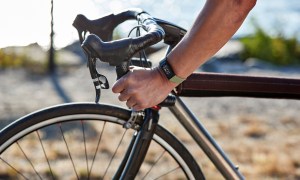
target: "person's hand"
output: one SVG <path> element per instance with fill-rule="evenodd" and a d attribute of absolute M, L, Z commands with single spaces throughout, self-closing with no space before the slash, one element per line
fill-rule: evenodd
<path fill-rule="evenodd" d="M 156 105 L 163 101 L 172 90 L 176 87 L 175 83 L 170 82 L 160 70 L 160 68 L 148 69 L 132 66 L 129 72 L 121 78 L 113 85 L 112 90 L 115 93 L 120 93 L 118 97 L 120 101 L 126 101 L 126 105 L 131 108 L 135 110 L 142 110 Z"/>

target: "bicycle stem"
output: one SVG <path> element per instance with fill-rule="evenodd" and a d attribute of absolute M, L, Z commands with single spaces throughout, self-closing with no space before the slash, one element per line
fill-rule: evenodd
<path fill-rule="evenodd" d="M 238 169 L 229 159 L 218 144 L 214 140 L 212 137 L 200 122 L 195 116 L 187 107 L 181 99 L 180 97 L 177 97 L 176 104 L 168 109 L 170 110 L 184 127 L 197 143 L 203 150 L 204 152 L 210 159 L 226 179 L 244 179 L 243 175 L 238 171 Z"/>

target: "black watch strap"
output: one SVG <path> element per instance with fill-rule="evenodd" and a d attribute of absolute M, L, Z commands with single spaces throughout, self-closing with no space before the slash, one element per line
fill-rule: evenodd
<path fill-rule="evenodd" d="M 177 76 L 176 75 L 173 70 L 170 64 L 168 63 L 167 58 L 164 58 L 161 62 L 160 60 L 159 66 L 160 68 L 166 76 L 168 80 L 174 83 L 179 84 L 181 83 L 186 79 L 182 78 L 181 78 Z"/>

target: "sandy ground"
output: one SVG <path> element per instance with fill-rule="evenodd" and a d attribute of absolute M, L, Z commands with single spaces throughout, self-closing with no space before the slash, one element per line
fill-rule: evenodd
<path fill-rule="evenodd" d="M 237 164 L 248 179 L 300 179 L 300 118 L 299 114 L 300 106 L 300 101 L 244 98 L 227 98 L 183 98 L 184 100 L 212 135 L 229 155 L 233 162 Z M 58 95 L 56 86 L 54 86 L 49 76 L 33 74 L 24 70 L 17 69 L 13 70 L 0 70 L 0 123 L 1 127 L 16 119 L 33 111 L 49 106 L 63 103 L 69 98 L 72 102 L 89 101 L 94 101 L 94 88 L 91 81 L 88 70 L 85 66 L 81 66 L 59 71 L 58 76 L 59 83 L 64 90 L 68 98 L 63 99 Z M 173 116 L 167 110 L 162 110 L 162 118 L 161 123 L 179 136 L 183 142 L 187 144 L 203 168 L 213 169 L 208 160 L 192 141 L 185 131 L 180 128 L 178 123 L 173 120 Z M 125 105 L 117 101 L 116 95 L 112 94 L 110 90 L 104 90 L 100 102 L 111 103 L 123 106 Z M 107 68 L 110 70 L 102 70 L 103 74 L 107 74 L 111 86 L 115 78 L 113 74 L 113 69 Z M 215 170 L 209 170 L 208 175 L 208 179 L 215 179 Z M 274 75 L 273 72 L 264 72 L 256 71 L 250 73 L 257 74 L 263 74 Z M 276 72 L 275 75 L 287 75 Z"/>

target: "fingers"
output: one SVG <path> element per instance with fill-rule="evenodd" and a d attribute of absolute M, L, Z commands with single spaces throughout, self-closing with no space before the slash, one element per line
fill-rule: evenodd
<path fill-rule="evenodd" d="M 130 91 L 130 89 L 125 89 L 119 94 L 118 99 L 121 101 L 129 101 L 131 98 L 131 101 L 137 101 L 132 98 L 137 96 L 136 95 L 137 92 L 133 90 Z M 129 104 L 134 104 L 132 103 L 131 103 Z"/>
<path fill-rule="evenodd" d="M 137 105 L 135 101 L 134 102 L 133 98 L 132 98 L 128 100 L 127 101 L 126 103 L 127 107 L 132 108 L 136 105 Z"/>
<path fill-rule="evenodd" d="M 128 85 L 130 83 L 126 82 L 128 81 L 127 76 L 129 76 L 129 74 L 127 74 L 121 78 L 113 85 L 112 90 L 115 93 L 119 93 L 118 99 L 123 102 L 126 101 L 126 105 L 130 108 L 134 108 L 132 107 L 135 106 L 137 101 L 133 98 L 136 92 L 134 92 L 134 88 L 125 88 L 127 87 L 126 84 Z"/>
<path fill-rule="evenodd" d="M 127 101 L 130 97 L 130 96 L 127 92 L 126 94 L 124 89 L 119 95 L 118 97 L 119 101 Z"/>
<path fill-rule="evenodd" d="M 126 101 L 126 106 L 133 109 L 137 111 L 140 110 L 144 109 L 144 105 L 143 107 L 141 101 L 136 98 L 135 94 L 127 93 L 127 91 L 125 90 L 123 91 L 122 91 L 118 97 L 119 100 L 122 101 Z"/>
<path fill-rule="evenodd" d="M 145 107 L 137 103 L 136 101 L 129 99 L 126 103 L 127 107 L 128 107 L 136 111 L 144 110 L 145 108 Z"/>
<path fill-rule="evenodd" d="M 126 76 L 125 78 L 126 74 L 125 76 L 121 78 L 117 81 L 115 83 L 112 88 L 112 91 L 115 93 L 121 93 L 125 88 L 125 80 Z"/>
<path fill-rule="evenodd" d="M 132 108 L 133 110 L 138 111 L 144 110 L 146 108 L 141 107 L 143 106 L 138 105 L 134 105 Z"/>
<path fill-rule="evenodd" d="M 134 66 L 130 66 L 129 68 L 129 72 L 122 77 L 118 80 L 115 83 L 112 88 L 112 91 L 115 93 L 121 93 L 125 88 L 126 90 L 126 85 L 130 85 L 131 80 L 130 79 L 131 74 L 134 70 L 135 69 L 139 69 L 139 68 Z"/>
<path fill-rule="evenodd" d="M 125 102 L 128 107 L 138 111 L 152 106 L 153 103 L 154 105 L 156 100 L 160 95 L 160 91 L 156 89 L 150 88 L 152 87 L 148 85 L 153 83 L 150 82 L 153 78 L 153 73 L 156 73 L 156 71 L 152 73 L 151 69 L 143 69 L 134 67 L 130 67 L 128 73 L 117 81 L 115 83 L 112 88 L 113 93 L 119 93 L 118 99 L 121 101 Z"/>
<path fill-rule="evenodd" d="M 127 107 L 132 108 L 133 108 L 139 104 L 141 104 L 141 102 L 133 92 L 133 94 L 129 93 L 128 94 L 125 92 L 121 92 L 118 98 L 119 98 L 120 101 L 126 101 L 126 103 Z M 141 107 L 140 105 L 137 107 Z"/>

